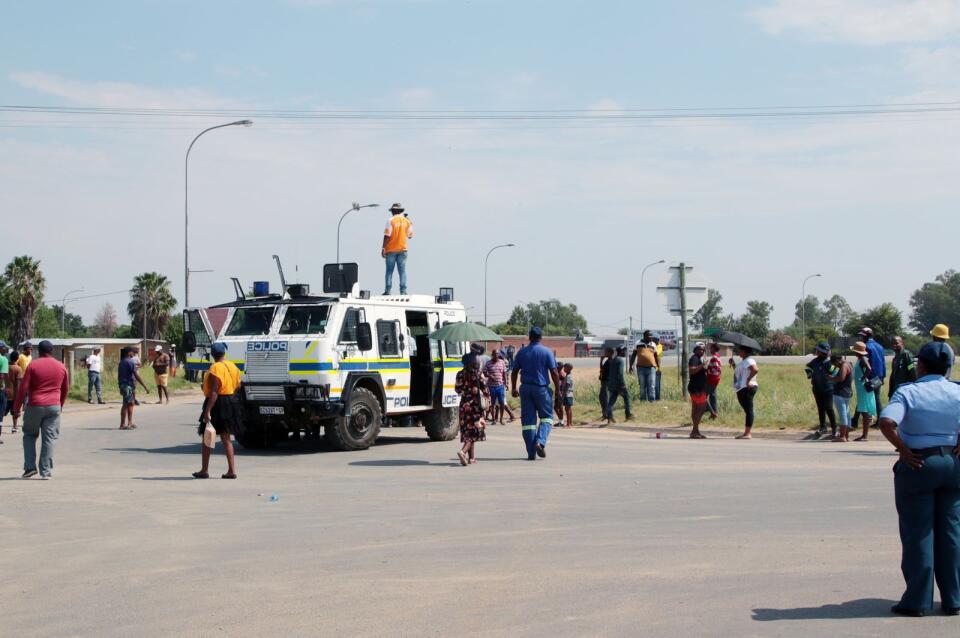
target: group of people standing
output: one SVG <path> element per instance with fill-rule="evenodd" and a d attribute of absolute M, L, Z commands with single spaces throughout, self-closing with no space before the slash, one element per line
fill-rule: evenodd
<path fill-rule="evenodd" d="M 861 423 L 862 433 L 854 441 L 868 441 L 870 428 L 876 421 L 882 408 L 882 387 L 887 384 L 887 400 L 891 399 L 899 387 L 917 380 L 916 362 L 912 353 L 904 347 L 902 336 L 895 336 L 889 341 L 894 354 L 888 371 L 883 347 L 877 342 L 871 328 L 863 327 L 858 333 L 859 339 L 849 352 L 856 357 L 853 363 L 847 361 L 842 352 L 833 352 L 829 344 L 822 342 L 816 346 L 814 359 L 807 364 L 806 373 L 810 381 L 818 413 L 819 428 L 810 438 L 817 439 L 828 434 L 827 425 L 829 421 L 831 439 L 836 442 L 849 442 L 849 432 Z M 931 332 L 934 342 L 945 342 L 949 337 L 949 328 L 939 323 Z M 953 352 L 949 345 L 944 345 L 952 368 Z M 855 395 L 856 401 L 851 410 L 851 402 Z"/>

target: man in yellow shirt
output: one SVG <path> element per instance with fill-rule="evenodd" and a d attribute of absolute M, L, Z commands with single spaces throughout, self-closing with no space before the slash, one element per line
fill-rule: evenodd
<path fill-rule="evenodd" d="M 21 347 L 21 353 L 16 363 L 20 369 L 19 377 L 22 379 L 24 376 L 28 367 L 32 360 L 32 344 L 25 342 Z"/>
<path fill-rule="evenodd" d="M 661 343 L 661 339 L 659 333 L 653 332 L 651 337 L 656 347 L 657 361 L 655 377 L 655 388 L 654 392 L 655 400 L 658 401 L 661 399 L 661 381 L 662 375 L 661 370 L 663 351 L 663 347 Z"/>
<path fill-rule="evenodd" d="M 399 271 L 400 294 L 407 294 L 406 270 L 407 240 L 413 237 L 412 223 L 404 213 L 404 209 L 400 203 L 394 203 L 389 209 L 393 217 L 387 222 L 384 234 L 381 255 L 385 260 L 386 266 L 384 296 L 391 293 L 393 273 L 395 268 Z"/>

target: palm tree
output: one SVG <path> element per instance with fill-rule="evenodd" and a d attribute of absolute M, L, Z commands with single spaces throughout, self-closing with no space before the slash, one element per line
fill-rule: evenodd
<path fill-rule="evenodd" d="M 132 326 L 134 334 L 138 334 L 142 337 L 152 339 L 160 339 L 171 312 L 176 308 L 177 302 L 170 289 L 171 282 L 167 277 L 155 272 L 148 272 L 135 276 L 134 284 L 130 290 L 130 300 L 126 309 L 132 320 Z M 142 335 L 144 322 L 144 312 L 146 316 L 146 335 Z"/>
<path fill-rule="evenodd" d="M 13 341 L 16 345 L 33 337 L 34 315 L 37 308 L 41 303 L 46 286 L 45 278 L 40 268 L 40 261 L 26 255 L 16 257 L 6 266 L 3 277 L 4 283 L 9 289 L 16 307 L 16 314 L 13 332 Z"/>

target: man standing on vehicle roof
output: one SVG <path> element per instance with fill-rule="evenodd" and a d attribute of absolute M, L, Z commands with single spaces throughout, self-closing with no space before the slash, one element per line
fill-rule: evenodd
<path fill-rule="evenodd" d="M 413 237 L 412 223 L 404 213 L 404 209 L 400 203 L 394 203 L 389 209 L 392 215 L 386 225 L 381 253 L 386 265 L 384 295 L 389 295 L 391 291 L 394 267 L 399 271 L 400 294 L 407 294 L 406 268 L 407 246 L 407 240 Z"/>
<path fill-rule="evenodd" d="M 523 348 L 517 353 L 511 374 L 512 396 L 521 400 L 521 416 L 522 434 L 526 445 L 528 460 L 535 460 L 537 456 L 545 458 L 545 447 L 552 428 L 554 399 L 560 400 L 560 381 L 555 358 L 553 352 L 541 344 L 542 330 L 535 326 L 529 330 L 529 345 Z M 552 380 L 555 397 L 551 397 L 549 384 Z M 522 383 L 518 388 L 518 375 Z"/>

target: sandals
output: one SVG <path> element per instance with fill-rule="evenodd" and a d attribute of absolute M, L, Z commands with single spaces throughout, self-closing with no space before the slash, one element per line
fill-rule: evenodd
<path fill-rule="evenodd" d="M 468 464 L 468 459 L 466 455 L 465 455 L 463 451 L 458 451 L 457 456 L 461 465 L 463 466 L 467 466 Z"/>
<path fill-rule="evenodd" d="M 127 426 L 122 425 L 118 428 L 121 430 L 127 430 L 131 429 L 131 428 Z"/>
<path fill-rule="evenodd" d="M 196 479 L 206 479 L 210 478 L 208 472 L 199 471 L 197 472 L 192 473 L 192 476 Z"/>

